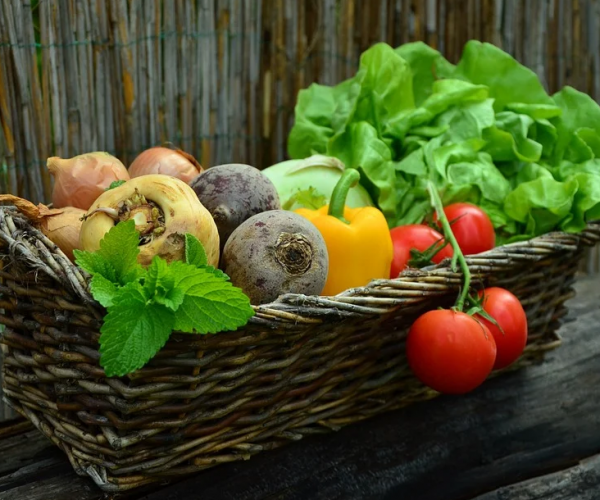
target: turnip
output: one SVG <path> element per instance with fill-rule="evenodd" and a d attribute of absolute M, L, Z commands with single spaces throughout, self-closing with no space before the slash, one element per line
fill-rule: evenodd
<path fill-rule="evenodd" d="M 271 210 L 252 216 L 235 229 L 225 245 L 222 256 L 221 266 L 224 272 L 229 275 L 234 286 L 241 288 L 254 304 L 269 303 L 284 293 L 297 293 L 309 295 L 319 295 L 323 289 L 327 278 L 329 262 L 326 244 L 318 229 L 309 221 L 296 213 L 282 210 Z"/>
<path fill-rule="evenodd" d="M 195 192 L 203 206 L 211 213 L 219 231 L 221 251 L 232 232 L 243 222 L 253 215 L 266 211 L 280 209 L 280 201 L 275 187 L 269 179 L 256 168 L 246 164 L 226 164 L 209 168 L 191 181 L 190 185 Z"/>
<path fill-rule="evenodd" d="M 104 236 L 117 223 L 133 219 L 140 237 L 138 261 L 142 266 L 149 266 L 156 255 L 169 262 L 185 259 L 185 234 L 189 233 L 197 238 L 203 244 L 209 265 L 216 266 L 219 261 L 219 239 L 216 225 L 208 211 L 201 203 L 189 185 L 180 179 L 162 174 L 150 174 L 131 179 L 119 186 L 106 191 L 96 199 L 85 216 L 79 236 L 79 249 L 91 252 L 97 251 Z"/>

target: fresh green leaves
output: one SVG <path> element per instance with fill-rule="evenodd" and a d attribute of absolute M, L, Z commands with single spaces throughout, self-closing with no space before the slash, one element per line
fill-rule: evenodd
<path fill-rule="evenodd" d="M 373 199 L 378 201 L 378 206 L 387 217 L 394 214 L 396 207 L 396 193 L 393 188 L 395 176 L 390 150 L 378 136 L 376 129 L 364 120 L 350 125 L 344 133 L 334 138 L 330 144 L 330 152 L 343 161 L 347 168 L 355 168 L 361 171 L 365 179 L 365 187 Z"/>
<path fill-rule="evenodd" d="M 137 263 L 139 235 L 133 221 L 119 223 L 104 235 L 97 252 L 75 251 L 76 263 L 93 276 L 90 285 L 92 294 L 107 310 L 100 337 L 100 362 L 108 376 L 123 376 L 144 366 L 165 344 L 173 330 L 189 333 L 215 333 L 226 330 L 234 330 L 244 325 L 254 313 L 248 298 L 240 289 L 233 286 L 224 272 L 207 265 L 206 253 L 200 241 L 191 234 L 185 235 L 185 250 L 186 262 L 176 261 L 168 263 L 156 255 L 146 270 Z"/>
<path fill-rule="evenodd" d="M 99 250 L 93 253 L 75 250 L 74 255 L 79 266 L 94 276 L 98 274 L 117 285 L 124 285 L 135 280 L 143 274 L 143 268 L 137 263 L 139 237 L 133 219 L 118 224 L 109 230 L 101 241 Z"/>
<path fill-rule="evenodd" d="M 509 194 L 505 200 L 504 207 L 508 216 L 517 221 L 525 224 L 525 234 L 542 234 L 551 230 L 570 213 L 574 197 L 578 187 L 578 182 L 573 180 L 564 184 L 551 178 L 545 177 L 539 177 L 538 179 L 518 185 L 516 189 Z"/>
<path fill-rule="evenodd" d="M 120 186 L 126 182 L 126 180 L 117 180 L 117 181 L 110 182 L 112 183 L 104 190 L 107 191 L 113 189 Z"/>
<path fill-rule="evenodd" d="M 188 233 L 185 237 L 185 248 L 186 262 L 197 267 L 207 266 L 207 256 L 203 246 L 199 240 L 192 235 Z"/>
<path fill-rule="evenodd" d="M 548 96 L 536 74 L 531 70 L 520 64 L 510 55 L 493 45 L 472 40 L 466 43 L 460 60 L 455 69 L 451 74 L 453 78 L 459 78 L 477 84 L 484 85 L 490 89 L 490 95 L 494 100 L 494 108 L 496 112 L 502 112 L 510 103 L 520 103 L 534 105 L 553 105 L 552 99 Z"/>
<path fill-rule="evenodd" d="M 306 189 L 299 189 L 286 200 L 282 207 L 285 210 L 291 210 L 296 206 L 316 210 L 327 204 L 329 198 L 318 192 L 312 185 Z"/>
<path fill-rule="evenodd" d="M 104 368 L 107 376 L 122 376 L 144 366 L 164 345 L 168 339 L 175 323 L 175 313 L 165 306 L 148 299 L 143 290 L 137 283 L 133 282 L 120 289 L 117 293 L 102 326 L 100 341 L 101 364 Z"/>
<path fill-rule="evenodd" d="M 252 311 L 245 295 L 236 292 L 235 288 L 230 283 L 219 276 L 201 269 L 190 271 L 183 263 L 174 263 L 174 272 L 177 277 L 177 288 L 184 292 L 183 300 L 179 308 L 175 328 L 180 331 L 192 333 L 216 333 L 222 330 L 234 329 L 241 324 L 245 324 Z"/>
<path fill-rule="evenodd" d="M 361 183 L 385 215 L 390 227 L 422 221 L 431 213 L 426 184 L 431 179 L 440 192 L 444 203 L 465 201 L 477 204 L 488 213 L 496 229 L 498 242 L 527 239 L 551 230 L 580 231 L 588 221 L 598 218 L 600 185 L 600 106 L 586 95 L 568 86 L 552 96 L 548 95 L 536 74 L 492 44 L 470 41 L 465 46 L 460 60 L 456 66 L 448 62 L 440 53 L 421 42 L 405 44 L 395 49 L 381 43 L 374 45 L 362 54 L 356 75 L 334 87 L 313 85 L 299 94 L 295 123 L 288 140 L 290 157 L 301 159 L 316 151 L 341 159 L 347 168 L 361 170 Z"/>

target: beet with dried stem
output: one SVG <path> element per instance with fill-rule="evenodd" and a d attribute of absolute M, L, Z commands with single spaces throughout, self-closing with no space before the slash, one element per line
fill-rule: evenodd
<path fill-rule="evenodd" d="M 243 290 L 253 304 L 261 304 L 273 301 L 281 294 L 290 293 L 317 295 L 322 292 L 327 278 L 329 259 L 326 244 L 321 234 L 311 222 L 296 213 L 282 210 L 273 210 L 256 214 L 245 221 L 232 233 L 223 250 L 221 267 L 230 277 L 233 284 Z"/>

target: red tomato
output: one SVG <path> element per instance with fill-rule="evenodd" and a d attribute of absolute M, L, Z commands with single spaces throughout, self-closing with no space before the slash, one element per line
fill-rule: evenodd
<path fill-rule="evenodd" d="M 406 344 L 406 352 L 409 365 L 417 378 L 436 391 L 448 394 L 463 394 L 474 389 L 483 383 L 492 370 L 496 355 L 496 349 L 494 338 L 484 325 L 468 314 L 449 310 L 432 310 L 422 315 L 415 321 L 410 329 Z"/>
<path fill-rule="evenodd" d="M 451 224 L 451 228 L 464 255 L 471 255 L 490 250 L 495 247 L 495 233 L 493 225 L 489 217 L 483 210 L 476 206 L 468 203 L 455 203 L 443 208 L 446 216 Z M 437 224 L 437 213 L 433 218 Z"/>
<path fill-rule="evenodd" d="M 480 297 L 484 294 L 483 308 L 498 324 L 502 329 L 504 333 L 495 325 L 479 315 L 475 315 L 489 330 L 494 337 L 497 347 L 497 354 L 494 369 L 504 368 L 514 362 L 522 353 L 527 343 L 528 329 L 526 314 L 518 298 L 510 292 L 504 289 L 496 287 L 491 287 L 479 292 Z"/>
<path fill-rule="evenodd" d="M 395 278 L 407 267 L 411 257 L 411 249 L 415 249 L 422 252 L 426 250 L 438 241 L 443 240 L 443 235 L 427 225 L 413 224 L 398 227 L 391 229 L 390 233 L 393 241 L 394 252 L 390 274 L 391 278 Z M 431 260 L 437 264 L 444 259 L 453 255 L 453 250 L 450 244 L 446 244 Z"/>

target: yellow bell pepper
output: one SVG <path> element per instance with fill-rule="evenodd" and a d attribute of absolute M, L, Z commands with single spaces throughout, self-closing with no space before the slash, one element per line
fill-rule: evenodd
<path fill-rule="evenodd" d="M 367 285 L 372 279 L 389 278 L 393 253 L 393 246 L 388 224 L 382 212 L 374 207 L 348 208 L 345 204 L 346 197 L 350 188 L 354 186 L 361 177 L 356 169 L 347 169 L 334 188 L 329 204 L 317 210 L 301 208 L 294 211 L 311 221 L 318 229 L 324 238 L 329 256 L 329 268 L 326 283 L 321 295 L 335 295 L 350 288 Z"/>

